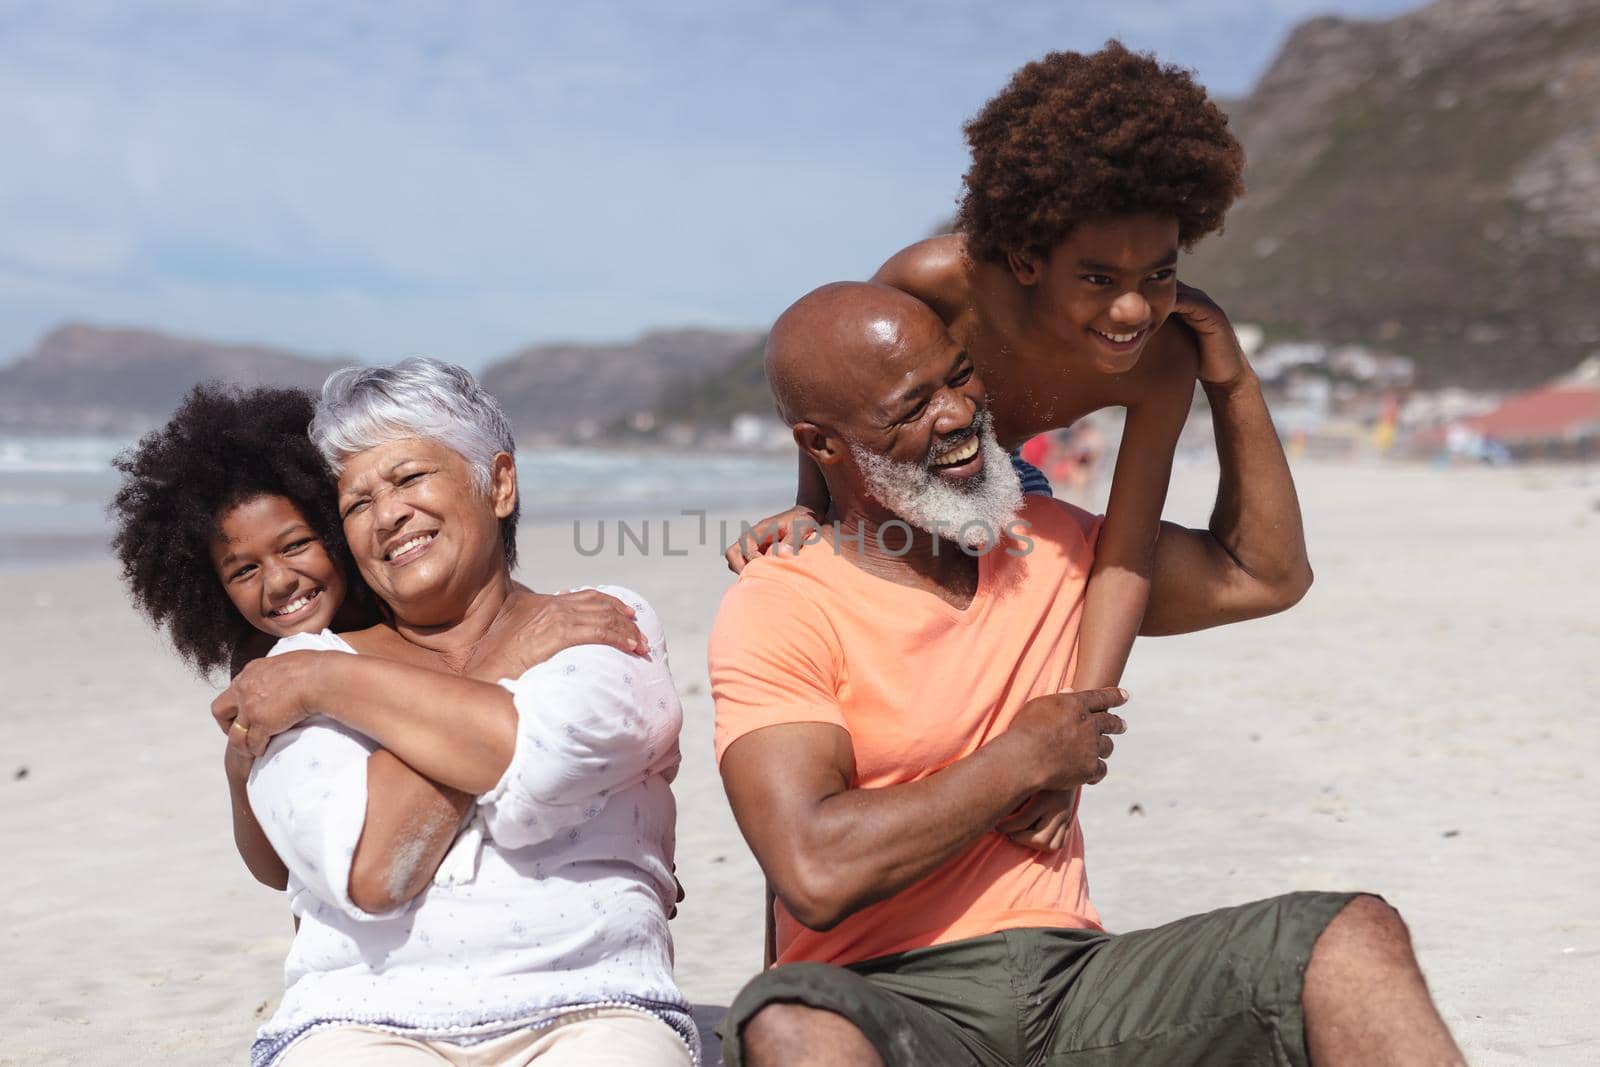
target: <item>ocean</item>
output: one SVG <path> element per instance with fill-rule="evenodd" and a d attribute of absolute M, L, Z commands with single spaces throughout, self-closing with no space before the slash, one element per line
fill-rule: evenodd
<path fill-rule="evenodd" d="M 727 509 L 756 504 L 759 518 L 793 500 L 795 462 L 792 452 L 702 453 L 661 447 L 653 450 L 616 450 L 585 448 L 546 448 L 518 454 L 523 520 L 626 518 L 676 514 L 680 509 Z M 97 437 L 0 437 L 0 571 L 70 561 L 109 558 L 110 527 L 105 512 L 120 477 L 110 464 L 114 456 L 134 442 L 125 439 Z"/>

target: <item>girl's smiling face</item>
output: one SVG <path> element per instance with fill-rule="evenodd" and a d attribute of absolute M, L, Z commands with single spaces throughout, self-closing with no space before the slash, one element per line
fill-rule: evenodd
<path fill-rule="evenodd" d="M 321 539 L 292 501 L 280 495 L 262 494 L 235 505 L 220 515 L 210 549 L 214 571 L 233 605 L 254 628 L 276 638 L 329 628 L 343 603 L 347 590 L 344 576 L 327 551 Z"/>

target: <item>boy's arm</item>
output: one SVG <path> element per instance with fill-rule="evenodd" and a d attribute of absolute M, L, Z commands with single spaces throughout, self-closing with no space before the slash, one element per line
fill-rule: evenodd
<path fill-rule="evenodd" d="M 828 509 L 831 497 L 818 464 L 803 452 L 799 452 L 796 501 L 793 507 L 757 521 L 724 551 L 725 559 L 730 569 L 737 575 L 751 561 L 770 550 L 779 555 L 792 554 L 800 548 L 800 541 L 807 529 L 815 530 Z"/>
<path fill-rule="evenodd" d="M 1151 635 L 1184 633 L 1280 612 L 1300 601 L 1312 583 L 1300 508 L 1290 469 L 1256 377 L 1243 354 L 1224 313 L 1201 292 L 1184 286 L 1177 309 L 1201 340 L 1202 380 L 1211 409 L 1220 471 L 1217 498 L 1208 530 L 1192 530 L 1164 523 L 1156 549 L 1153 583 L 1141 633 Z"/>
<path fill-rule="evenodd" d="M 1140 394 L 1129 406 L 1105 517 L 1095 547 L 1095 558 L 1085 596 L 1074 688 L 1089 689 L 1118 684 L 1145 613 L 1154 565 L 1155 548 L 1177 443 L 1193 399 L 1195 363 L 1188 346 L 1175 346 L 1149 355 L 1152 365 L 1139 384 Z"/>

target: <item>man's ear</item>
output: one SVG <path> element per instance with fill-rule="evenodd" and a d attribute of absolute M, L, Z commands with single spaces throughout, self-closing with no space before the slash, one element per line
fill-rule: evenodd
<path fill-rule="evenodd" d="M 1007 256 L 1007 264 L 1013 276 L 1021 285 L 1031 286 L 1037 283 L 1042 272 L 1039 258 L 1028 253 L 1010 252 Z"/>
<path fill-rule="evenodd" d="M 800 450 L 820 465 L 828 465 L 838 462 L 846 448 L 844 441 L 830 430 L 814 423 L 802 421 L 794 425 L 792 429 L 793 437 Z"/>
<path fill-rule="evenodd" d="M 516 509 L 518 492 L 515 460 L 513 456 L 504 452 L 498 452 L 491 461 L 490 497 L 497 518 L 504 519 L 513 514 Z"/>

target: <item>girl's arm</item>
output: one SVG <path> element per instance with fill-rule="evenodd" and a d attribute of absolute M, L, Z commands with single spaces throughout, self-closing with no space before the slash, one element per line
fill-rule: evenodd
<path fill-rule="evenodd" d="M 257 881 L 270 888 L 281 891 L 287 888 L 288 869 L 276 853 L 251 808 L 246 790 L 252 759 L 242 755 L 230 746 L 225 751 L 225 771 L 231 799 L 233 830 L 237 849 L 247 868 Z"/>

